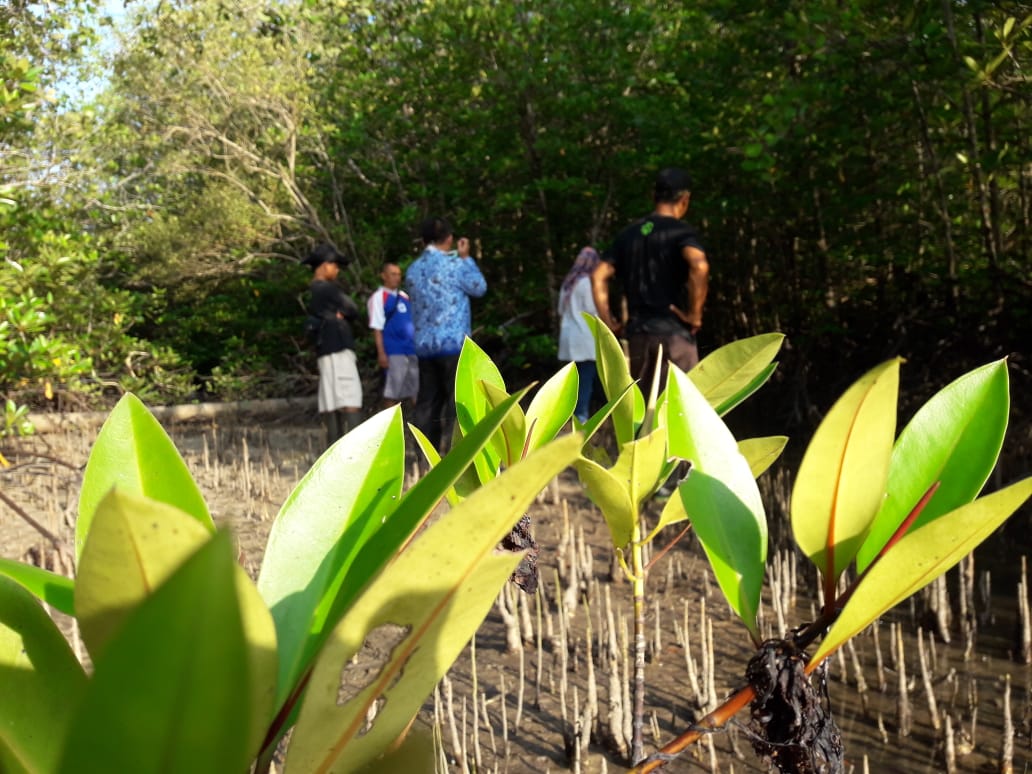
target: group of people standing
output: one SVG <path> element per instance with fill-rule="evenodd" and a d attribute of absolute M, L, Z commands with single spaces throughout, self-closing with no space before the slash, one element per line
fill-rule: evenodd
<path fill-rule="evenodd" d="M 589 246 L 582 249 L 561 284 L 558 310 L 560 314 L 559 359 L 576 364 L 581 383 L 574 415 L 581 424 L 587 421 L 596 379 L 595 342 L 583 314 L 597 315 L 611 330 L 627 339 L 632 374 L 647 390 L 661 349 L 662 379 L 670 361 L 686 372 L 698 362 L 697 334 L 701 326 L 708 285 L 709 264 L 696 230 L 684 222 L 691 196 L 691 177 L 678 167 L 659 171 L 653 190 L 654 210 L 626 227 L 603 254 Z M 431 217 L 420 225 L 424 250 L 408 269 L 407 291 L 402 289 L 402 268 L 394 261 L 381 266 L 382 285 L 367 299 L 368 322 L 376 344 L 378 365 L 384 373 L 383 396 L 385 405 L 414 400 L 413 423 L 439 451 L 446 449 L 454 416 L 455 373 L 464 340 L 471 332 L 470 299 L 483 296 L 488 287 L 465 237 L 456 240 L 451 225 L 443 218 Z M 360 311 L 335 281 L 345 257 L 328 244 L 313 248 L 306 262 L 313 270 L 309 319 L 318 321 L 315 339 L 320 379 L 318 401 L 330 444 L 358 424 L 363 394 L 355 357 L 352 325 Z M 620 314 L 613 315 L 608 287 L 615 279 L 623 295 Z"/>
<path fill-rule="evenodd" d="M 381 285 L 367 300 L 368 325 L 373 332 L 379 366 L 383 374 L 383 405 L 414 401 L 413 422 L 435 447 L 441 450 L 454 417 L 454 376 L 465 337 L 471 333 L 470 298 L 483 296 L 488 287 L 465 237 L 456 239 L 449 221 L 434 216 L 421 223 L 422 253 L 408 269 L 407 291 L 402 289 L 402 268 L 395 262 L 385 262 L 381 268 Z M 319 376 L 318 409 L 324 419 L 329 444 L 349 431 L 359 422 L 362 399 L 361 383 L 355 357 L 352 324 L 359 317 L 358 309 L 335 281 L 345 257 L 330 245 L 318 245 L 304 262 L 313 268 L 308 315 L 320 321 L 315 341 Z"/>
<path fill-rule="evenodd" d="M 632 223 L 619 233 L 609 250 L 601 255 L 591 246 L 583 248 L 561 284 L 559 304 L 560 322 L 559 359 L 576 363 L 581 382 L 574 416 L 582 423 L 587 422 L 596 375 L 594 340 L 582 313 L 598 316 L 611 330 L 627 339 L 631 373 L 646 390 L 651 386 L 658 353 L 662 351 L 660 380 L 665 379 L 667 364 L 671 362 L 686 372 L 699 362 L 696 337 L 702 325 L 703 311 L 708 290 L 709 265 L 696 230 L 683 220 L 690 206 L 691 177 L 680 168 L 665 168 L 657 174 L 653 191 L 654 211 Z M 621 285 L 623 299 L 620 314 L 613 316 L 608 288 L 614 279 Z"/>

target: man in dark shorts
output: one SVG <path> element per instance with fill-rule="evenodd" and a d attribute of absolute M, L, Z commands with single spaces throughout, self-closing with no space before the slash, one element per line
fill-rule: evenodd
<path fill-rule="evenodd" d="M 695 228 L 682 221 L 689 208 L 691 181 L 687 172 L 678 168 L 666 168 L 657 173 L 654 190 L 654 211 L 626 227 L 617 237 L 592 275 L 592 293 L 600 318 L 616 333 L 622 332 L 629 342 L 631 374 L 645 391 L 650 390 L 658 348 L 662 346 L 664 357 L 660 378 L 665 381 L 667 361 L 687 371 L 699 362 L 696 335 L 701 326 L 708 285 L 709 265 Z M 609 281 L 615 277 L 621 285 L 627 306 L 626 325 L 613 319 L 609 298 Z"/>

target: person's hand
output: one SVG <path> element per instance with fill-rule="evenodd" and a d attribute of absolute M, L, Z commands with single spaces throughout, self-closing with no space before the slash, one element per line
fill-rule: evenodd
<path fill-rule="evenodd" d="M 457 242 L 457 253 L 460 258 L 466 258 L 470 257 L 470 244 L 469 239 L 465 237 L 460 237 Z"/>
<path fill-rule="evenodd" d="M 671 304 L 669 308 L 684 324 L 688 326 L 693 336 L 702 328 L 702 318 L 701 314 L 692 314 L 684 312 L 675 305 Z"/>
<path fill-rule="evenodd" d="M 386 370 L 389 366 L 389 359 L 387 353 L 378 353 L 377 363 L 380 368 Z"/>
<path fill-rule="evenodd" d="M 610 329 L 614 334 L 619 335 L 623 328 L 623 323 L 618 322 L 609 315 L 606 315 L 603 321 Z"/>

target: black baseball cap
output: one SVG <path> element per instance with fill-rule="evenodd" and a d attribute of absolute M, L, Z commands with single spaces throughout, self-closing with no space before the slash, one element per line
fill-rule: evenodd
<path fill-rule="evenodd" d="M 339 251 L 332 245 L 328 243 L 321 243 L 313 248 L 303 262 L 305 265 L 310 266 L 313 270 L 324 263 L 332 262 L 342 266 L 349 262 L 349 258 Z"/>

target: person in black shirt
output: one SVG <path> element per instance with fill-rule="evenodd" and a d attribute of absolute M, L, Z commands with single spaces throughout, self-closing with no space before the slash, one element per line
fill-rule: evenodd
<path fill-rule="evenodd" d="M 319 373 L 318 408 L 324 420 L 329 445 L 358 425 L 361 417 L 362 389 L 354 351 L 355 347 L 351 324 L 360 315 L 357 306 L 336 281 L 342 263 L 346 263 L 346 258 L 329 244 L 320 244 L 313 249 L 303 263 L 313 268 L 313 280 L 310 286 L 310 300 L 308 310 L 310 317 L 319 321 L 315 341 Z"/>
<path fill-rule="evenodd" d="M 688 210 L 691 190 L 690 176 L 682 169 L 667 168 L 658 172 L 654 189 L 654 212 L 632 223 L 619 234 L 592 275 L 592 293 L 600 318 L 616 333 L 624 333 L 629 343 L 631 373 L 645 391 L 650 390 L 658 347 L 662 346 L 664 357 L 660 386 L 664 385 L 667 361 L 687 371 L 699 362 L 696 335 L 701 327 L 708 286 L 709 267 L 705 252 L 694 228 L 682 221 Z M 614 276 L 622 287 L 627 309 L 626 324 L 613 318 L 609 300 L 609 282 Z"/>

